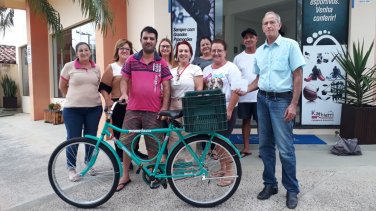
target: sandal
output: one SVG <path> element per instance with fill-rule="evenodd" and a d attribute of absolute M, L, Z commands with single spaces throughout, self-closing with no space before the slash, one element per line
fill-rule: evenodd
<path fill-rule="evenodd" d="M 248 152 L 241 151 L 240 153 L 242 158 L 246 157 L 247 156 L 252 155 L 252 152 L 248 153 Z"/>
<path fill-rule="evenodd" d="M 212 156 L 214 160 L 218 160 L 219 158 L 218 154 L 214 153 L 212 153 L 211 156 Z"/>
<path fill-rule="evenodd" d="M 116 192 L 119 192 L 120 191 L 126 186 L 130 183 L 131 183 L 131 182 L 130 178 L 127 182 L 118 184 L 118 186 L 123 185 L 120 189 L 116 189 L 115 193 Z"/>
<path fill-rule="evenodd" d="M 223 177 L 225 174 L 226 173 L 220 170 L 219 171 L 213 172 L 211 175 L 211 177 Z"/>
<path fill-rule="evenodd" d="M 235 180 L 233 178 L 228 180 L 228 178 L 223 178 L 225 179 L 222 179 L 216 184 L 221 187 L 225 187 L 231 185 Z"/>
<path fill-rule="evenodd" d="M 94 169 L 95 168 L 90 168 L 88 172 L 87 173 L 91 176 L 95 176 L 96 174 L 96 173 Z M 87 166 L 86 167 L 87 169 Z"/>
<path fill-rule="evenodd" d="M 219 157 L 216 150 L 213 150 L 211 154 L 211 158 L 212 156 L 214 160 L 218 160 L 219 158 Z"/>
<path fill-rule="evenodd" d="M 79 180 L 80 180 L 80 175 L 75 172 L 77 171 L 71 170 L 68 172 L 69 179 L 70 181 L 75 182 Z"/>

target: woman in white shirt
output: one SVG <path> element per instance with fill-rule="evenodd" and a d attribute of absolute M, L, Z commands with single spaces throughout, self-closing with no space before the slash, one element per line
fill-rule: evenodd
<path fill-rule="evenodd" d="M 179 66 L 171 70 L 171 74 L 173 75 L 173 79 L 171 81 L 171 101 L 170 105 L 169 110 L 182 110 L 182 103 L 181 99 L 186 91 L 198 91 L 203 90 L 203 75 L 202 71 L 200 67 L 196 65 L 190 64 L 190 62 L 193 52 L 191 45 L 186 41 L 181 41 L 176 44 L 176 50 L 175 54 L 178 62 L 179 62 Z M 170 135 L 168 146 L 169 151 L 179 139 L 178 135 L 173 132 Z M 186 161 L 192 161 L 193 159 L 190 153 L 186 149 Z M 183 117 L 176 120 L 183 124 Z M 180 132 L 184 136 L 188 134 L 184 131 Z M 194 149 L 196 148 L 195 144 L 189 145 Z"/>
<path fill-rule="evenodd" d="M 203 72 L 205 87 L 207 89 L 221 89 L 225 93 L 227 112 L 228 129 L 224 131 L 218 131 L 218 133 L 229 139 L 235 125 L 237 117 L 237 105 L 239 97 L 231 88 L 231 84 L 233 81 L 237 81 L 241 79 L 241 73 L 237 66 L 231 62 L 225 59 L 227 52 L 227 45 L 225 41 L 221 39 L 217 39 L 212 42 L 211 52 L 214 63 L 206 67 Z M 225 158 L 231 156 L 223 152 L 225 151 L 216 145 L 216 149 L 220 162 L 221 166 L 220 170 L 212 174 L 211 176 L 216 177 L 224 177 L 233 176 L 232 164 Z M 222 178 L 218 183 L 219 186 L 226 186 L 231 185 L 234 180 L 233 178 Z"/>

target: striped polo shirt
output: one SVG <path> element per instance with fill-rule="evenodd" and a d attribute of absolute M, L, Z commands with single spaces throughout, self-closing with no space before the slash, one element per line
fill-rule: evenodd
<path fill-rule="evenodd" d="M 142 57 L 143 51 L 141 51 L 135 54 L 130 56 L 125 63 L 120 74 L 131 79 L 130 87 L 129 92 L 129 102 L 127 106 L 127 110 L 139 110 L 144 111 L 159 112 L 161 108 L 162 104 L 161 93 L 161 84 L 163 81 L 170 80 L 172 76 L 167 64 L 156 52 L 153 60 L 148 64 L 145 63 Z"/>

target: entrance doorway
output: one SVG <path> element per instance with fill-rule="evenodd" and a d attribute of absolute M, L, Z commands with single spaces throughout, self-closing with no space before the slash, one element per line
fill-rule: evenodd
<path fill-rule="evenodd" d="M 229 48 L 227 56 L 227 61 L 233 61 L 234 57 L 244 50 L 241 34 L 242 31 L 247 28 L 252 28 L 256 30 L 258 37 L 257 48 L 264 43 L 266 38 L 262 30 L 262 20 L 266 12 L 273 11 L 280 15 L 282 24 L 280 32 L 282 36 L 296 40 L 296 28 L 297 22 L 296 18 L 297 10 L 296 8 L 297 0 L 266 0 L 262 1 L 256 0 L 223 0 L 223 36 L 228 44 Z"/>

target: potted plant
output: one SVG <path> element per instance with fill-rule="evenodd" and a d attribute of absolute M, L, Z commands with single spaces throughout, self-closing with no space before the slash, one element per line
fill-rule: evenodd
<path fill-rule="evenodd" d="M 17 107 L 17 99 L 16 94 L 18 90 L 18 88 L 15 82 L 15 81 L 10 78 L 9 78 L 7 74 L 5 74 L 2 78 L 1 86 L 2 86 L 4 94 L 3 97 L 3 107 L 6 108 L 12 108 L 16 109 Z"/>
<path fill-rule="evenodd" d="M 376 124 L 376 108 L 374 104 L 375 100 L 376 78 L 375 80 L 376 64 L 370 68 L 366 68 L 366 64 L 373 48 L 374 42 L 371 45 L 366 53 L 363 52 L 364 46 L 364 40 L 362 44 L 358 43 L 357 45 L 353 42 L 353 53 L 352 57 L 347 49 L 342 48 L 342 54 L 338 52 L 336 59 L 346 73 L 347 77 L 342 77 L 345 81 L 344 86 L 337 87 L 338 93 L 344 93 L 337 96 L 342 104 L 340 132 L 342 138 L 358 138 L 358 144 L 376 144 L 376 131 L 374 127 Z"/>
<path fill-rule="evenodd" d="M 60 103 L 56 102 L 58 103 L 51 103 L 48 105 L 48 109 L 45 109 L 44 112 L 44 122 L 47 123 L 52 123 L 53 125 L 60 124 L 64 123 L 62 114 L 61 107 Z"/>

